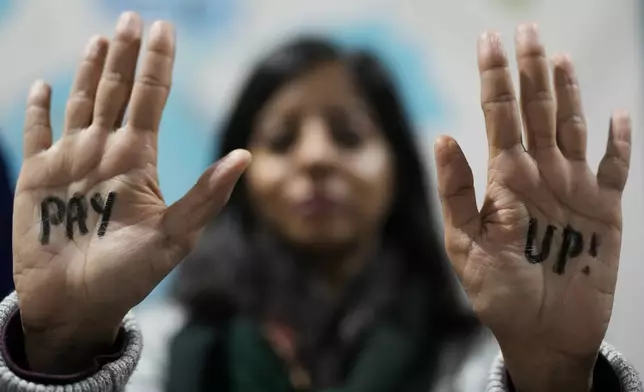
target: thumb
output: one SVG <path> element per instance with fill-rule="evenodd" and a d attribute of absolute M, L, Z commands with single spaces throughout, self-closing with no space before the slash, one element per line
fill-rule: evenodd
<path fill-rule="evenodd" d="M 454 251 L 454 240 L 464 235 L 470 239 L 475 237 L 480 227 L 480 218 L 476 203 L 475 191 L 473 183 L 473 177 L 471 169 L 461 149 L 455 140 L 446 136 L 441 136 L 435 142 L 435 160 L 437 169 L 438 189 L 442 207 L 446 236 L 446 245 L 449 252 Z"/>
<path fill-rule="evenodd" d="M 161 228 L 165 236 L 173 244 L 179 244 L 182 251 L 189 252 L 199 232 L 222 208 L 227 202 L 238 180 L 250 163 L 251 159 L 250 153 L 245 150 L 234 150 L 226 156 L 213 164 L 205 171 L 190 191 L 166 210 L 161 221 Z"/>

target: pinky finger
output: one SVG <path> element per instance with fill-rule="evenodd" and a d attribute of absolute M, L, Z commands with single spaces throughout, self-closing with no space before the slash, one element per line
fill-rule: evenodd
<path fill-rule="evenodd" d="M 28 158 L 33 155 L 49 148 L 52 143 L 52 132 L 50 120 L 51 94 L 51 87 L 42 81 L 37 81 L 31 87 L 27 101 L 26 114 L 24 128 L 24 133 L 23 150 L 24 158 Z"/>
<path fill-rule="evenodd" d="M 631 150 L 631 122 L 629 113 L 622 111 L 614 113 L 611 119 L 608 141 L 605 155 L 600 163 L 597 175 L 598 184 L 603 188 L 612 189 L 622 192 L 625 187 L 629 171 Z"/>

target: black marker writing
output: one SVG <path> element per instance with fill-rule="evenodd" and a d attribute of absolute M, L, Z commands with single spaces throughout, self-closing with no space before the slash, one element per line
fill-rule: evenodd
<path fill-rule="evenodd" d="M 562 243 L 557 256 L 553 269 L 556 274 L 563 275 L 570 259 L 580 256 L 584 250 L 585 242 L 582 233 L 574 229 L 571 225 L 567 225 L 562 232 Z M 536 218 L 530 218 L 525 247 L 525 256 L 528 261 L 533 264 L 541 263 L 548 258 L 550 253 L 555 230 L 554 226 L 548 225 L 543 239 L 541 243 L 541 252 L 536 254 L 536 242 L 538 223 Z M 592 233 L 588 251 L 588 254 L 593 257 L 597 257 L 599 244 L 599 237 L 597 233 Z M 581 271 L 584 275 L 589 275 L 591 270 L 591 266 L 584 266 Z"/>
<path fill-rule="evenodd" d="M 597 237 L 598 237 L 596 233 L 593 233 L 592 237 L 591 238 L 589 253 L 592 257 L 596 257 L 598 253 L 599 242 Z"/>
<path fill-rule="evenodd" d="M 97 213 L 101 214 L 101 220 L 100 225 L 98 231 L 98 236 L 103 237 L 107 230 L 111 216 L 112 211 L 116 197 L 116 192 L 110 192 L 107 197 L 107 199 L 104 204 L 100 194 L 96 194 L 92 197 L 90 202 L 93 208 Z"/>
<path fill-rule="evenodd" d="M 103 213 L 104 201 L 100 193 L 95 193 L 90 199 L 90 204 L 93 210 L 98 213 L 101 214 Z"/>
<path fill-rule="evenodd" d="M 69 239 L 73 239 L 74 233 L 74 227 L 77 223 L 80 235 L 84 235 L 88 233 L 86 222 L 87 218 L 87 204 L 84 195 L 76 194 L 68 201 L 66 223 L 66 234 Z"/>
<path fill-rule="evenodd" d="M 54 196 L 49 196 L 43 199 L 41 203 L 41 223 L 40 242 L 44 245 L 48 244 L 50 240 L 52 226 L 61 225 L 64 221 L 66 234 L 69 239 L 73 239 L 76 225 L 80 235 L 86 235 L 89 231 L 87 226 L 87 222 L 89 209 L 87 199 L 84 195 L 76 193 L 66 204 L 61 198 Z M 106 233 L 110 220 L 116 197 L 116 192 L 110 192 L 105 200 L 97 193 L 89 200 L 89 204 L 96 213 L 100 214 L 100 221 L 98 231 L 98 236 L 103 237 Z"/>
<path fill-rule="evenodd" d="M 565 271 L 566 265 L 569 259 L 579 256 L 583 250 L 583 237 L 581 233 L 575 230 L 569 225 L 564 229 L 563 236 L 563 240 L 558 257 L 553 269 L 555 273 L 562 275 Z"/>
<path fill-rule="evenodd" d="M 51 228 L 52 225 L 59 225 L 65 220 L 66 206 L 63 200 L 54 196 L 48 196 L 41 203 L 41 225 L 40 240 L 41 244 L 46 245 L 49 243 Z M 50 206 L 56 208 L 55 212 L 50 211 Z"/>
<path fill-rule="evenodd" d="M 545 234 L 541 244 L 541 252 L 538 254 L 534 254 L 535 248 L 535 243 L 537 232 L 537 219 L 531 218 L 529 222 L 529 226 L 527 236 L 525 247 L 525 256 L 528 261 L 533 264 L 540 263 L 547 259 L 549 255 L 555 229 L 555 227 L 551 225 L 547 226 Z"/>

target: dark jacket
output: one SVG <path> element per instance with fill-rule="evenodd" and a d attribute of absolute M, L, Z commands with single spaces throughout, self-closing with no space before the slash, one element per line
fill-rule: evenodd
<path fill-rule="evenodd" d="M 13 202 L 13 184 L 9 174 L 8 163 L 1 145 L 0 146 L 0 297 L 4 297 L 10 293 L 13 289 L 12 268 L 12 224 Z"/>

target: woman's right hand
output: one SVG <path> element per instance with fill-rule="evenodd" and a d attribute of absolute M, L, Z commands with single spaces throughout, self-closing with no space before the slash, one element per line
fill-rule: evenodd
<path fill-rule="evenodd" d="M 150 293 L 155 287 L 191 250 L 202 228 L 225 204 L 237 180 L 250 162 L 250 153 L 237 150 L 207 169 L 198 182 L 183 198 L 167 208 L 160 193 L 157 172 L 157 145 L 159 124 L 170 88 L 175 48 L 173 26 L 159 21 L 152 26 L 146 55 L 136 78 L 135 73 L 142 35 L 142 22 L 135 13 L 125 13 L 120 18 L 112 42 L 100 37 L 92 39 L 77 73 L 66 108 L 63 136 L 53 146 L 50 122 L 51 88 L 38 81 L 29 93 L 24 132 L 24 159 L 16 190 L 13 230 L 14 278 L 20 306 L 27 356 L 32 370 L 55 373 L 77 370 L 105 346 L 112 344 L 124 316 Z M 127 121 L 123 121 L 128 102 Z"/>

